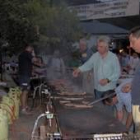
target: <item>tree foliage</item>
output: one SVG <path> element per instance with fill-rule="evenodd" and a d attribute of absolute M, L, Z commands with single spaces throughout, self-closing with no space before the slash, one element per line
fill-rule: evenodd
<path fill-rule="evenodd" d="M 13 1 L 7 0 L 0 0 L 0 20 L 0 32 L 1 38 L 2 40 L 6 40 L 9 44 L 10 49 L 15 51 L 17 47 L 18 48 L 22 48 L 23 47 L 25 43 L 32 42 L 34 42 L 37 38 L 35 29 L 33 25 L 30 21 L 30 19 L 26 16 L 27 12 L 24 6 L 24 2 L 21 0 L 22 1 L 16 0 L 11 0 Z"/>
<path fill-rule="evenodd" d="M 38 44 L 40 45 L 44 43 L 44 46 L 49 47 L 47 46 L 56 47 L 66 47 L 78 38 L 80 34 L 80 30 L 78 27 L 78 20 L 75 15 L 75 13 L 70 12 L 65 4 L 57 4 L 59 3 L 53 5 L 51 0 L 0 0 L 0 31 L 1 39 L 5 40 L 8 42 L 11 49 L 18 50 L 23 47 L 25 43 L 39 42 Z"/>

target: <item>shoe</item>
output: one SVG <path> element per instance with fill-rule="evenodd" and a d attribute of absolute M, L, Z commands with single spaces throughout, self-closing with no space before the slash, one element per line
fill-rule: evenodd
<path fill-rule="evenodd" d="M 26 110 L 29 111 L 33 110 L 28 106 L 26 106 Z"/>
<path fill-rule="evenodd" d="M 32 113 L 25 108 L 26 109 L 22 109 L 21 113 L 24 115 L 32 115 Z"/>

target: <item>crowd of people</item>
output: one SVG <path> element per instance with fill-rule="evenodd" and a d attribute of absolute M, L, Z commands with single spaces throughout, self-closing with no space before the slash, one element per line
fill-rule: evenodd
<path fill-rule="evenodd" d="M 139 58 L 137 53 L 140 53 L 140 27 L 136 27 L 131 30 L 129 35 L 130 47 L 135 51 L 132 56 L 130 56 L 124 52 L 123 51 L 122 56 L 120 60 L 117 56 L 117 55 L 109 51 L 109 46 L 110 38 L 106 36 L 102 36 L 98 38 L 97 45 L 97 52 L 92 55 L 83 65 L 79 67 L 73 72 L 73 76 L 76 77 L 81 73 L 91 70 L 93 70 L 94 88 L 95 94 L 96 99 L 101 98 L 106 96 L 106 99 L 103 100 L 104 104 L 109 105 L 115 105 L 116 107 L 118 120 L 122 121 L 123 117 L 123 113 L 124 107 L 127 112 L 128 113 L 126 123 L 126 127 L 128 131 L 129 131 L 134 121 L 135 127 L 135 131 L 140 134 L 140 87 L 139 89 L 140 83 L 140 63 Z M 128 80 L 127 78 L 122 84 L 120 84 L 117 88 L 118 81 L 121 75 L 124 71 L 128 74 L 134 74 L 134 78 Z"/>
<path fill-rule="evenodd" d="M 135 52 L 132 53 L 132 55 L 129 55 L 126 51 L 122 51 L 122 53 L 120 53 L 119 58 L 120 63 L 122 71 L 125 73 L 132 75 L 134 74 L 137 66 L 139 62 L 139 57 L 137 53 Z"/>
<path fill-rule="evenodd" d="M 61 59 L 60 54 L 58 50 L 55 50 L 53 55 L 48 65 L 44 64 L 43 61 L 42 57 L 39 57 L 35 55 L 34 48 L 30 45 L 26 45 L 25 50 L 19 55 L 18 60 L 18 78 L 19 84 L 22 90 L 21 100 L 21 104 L 22 110 L 21 108 L 21 113 L 26 115 L 30 115 L 31 113 L 29 106 L 27 104 L 27 98 L 31 88 L 31 86 L 33 87 L 37 81 L 37 84 L 40 80 L 48 78 L 46 79 L 50 80 L 59 79 L 63 77 L 65 73 L 65 67 L 63 59 Z"/>
<path fill-rule="evenodd" d="M 123 121 L 124 111 L 125 109 L 127 113 L 126 126 L 127 130 L 129 131 L 132 125 L 135 124 L 135 129 L 140 135 L 140 77 L 140 62 L 139 58 L 138 53 L 140 53 L 140 27 L 136 27 L 131 30 L 129 35 L 130 47 L 135 51 L 131 56 L 124 51 L 119 56 L 109 50 L 110 40 L 109 36 L 99 36 L 97 43 L 97 52 L 92 51 L 92 49 L 87 47 L 87 43 L 85 39 L 81 39 L 79 43 L 80 60 L 76 63 L 74 58 L 74 66 L 73 77 L 78 77 L 81 73 L 83 80 L 82 79 L 83 86 L 83 90 L 88 93 L 95 95 L 95 99 L 103 98 L 103 105 L 114 106 L 116 107 L 116 116 L 119 121 Z M 66 72 L 66 68 L 63 60 L 59 51 L 55 50 L 51 60 L 49 61 L 49 65 L 46 72 L 46 64 L 44 64 L 42 58 L 35 55 L 34 48 L 28 44 L 23 52 L 19 55 L 18 60 L 18 82 L 22 90 L 21 99 L 21 105 L 22 107 L 21 112 L 27 115 L 31 114 L 29 106 L 27 104 L 27 99 L 30 87 L 30 81 L 31 77 L 38 74 L 46 77 L 50 80 L 55 79 L 59 79 L 63 78 Z M 133 75 L 133 78 L 127 79 L 122 83 L 118 83 L 119 79 L 123 73 Z M 78 65 L 81 64 L 81 66 Z"/>

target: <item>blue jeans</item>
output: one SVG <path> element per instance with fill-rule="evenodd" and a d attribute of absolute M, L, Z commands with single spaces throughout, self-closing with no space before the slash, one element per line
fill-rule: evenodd
<path fill-rule="evenodd" d="M 105 92 L 97 91 L 99 90 L 94 90 L 95 92 L 95 97 L 96 99 L 100 99 L 104 93 Z"/>
<path fill-rule="evenodd" d="M 102 95 L 106 92 L 97 91 L 99 90 L 94 90 L 95 92 L 95 98 L 96 100 L 102 98 Z M 109 110 L 114 112 L 115 108 L 115 105 L 111 105 L 113 106 L 109 106 L 107 107 Z M 102 101 L 101 100 L 101 102 L 102 102 Z"/>

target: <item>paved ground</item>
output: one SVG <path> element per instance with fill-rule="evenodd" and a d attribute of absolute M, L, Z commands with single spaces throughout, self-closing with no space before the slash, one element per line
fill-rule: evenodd
<path fill-rule="evenodd" d="M 41 114 L 42 110 L 42 109 L 37 108 L 39 109 L 34 109 L 33 111 L 33 115 L 26 116 L 24 115 L 20 115 L 19 119 L 15 121 L 11 126 L 10 124 L 10 133 L 9 140 L 30 140 L 31 138 L 31 134 L 33 129 L 34 123 L 38 116 Z M 42 119 L 39 121 L 39 125 L 38 126 L 44 122 L 44 119 Z M 36 134 L 37 136 L 37 132 L 36 130 Z"/>

